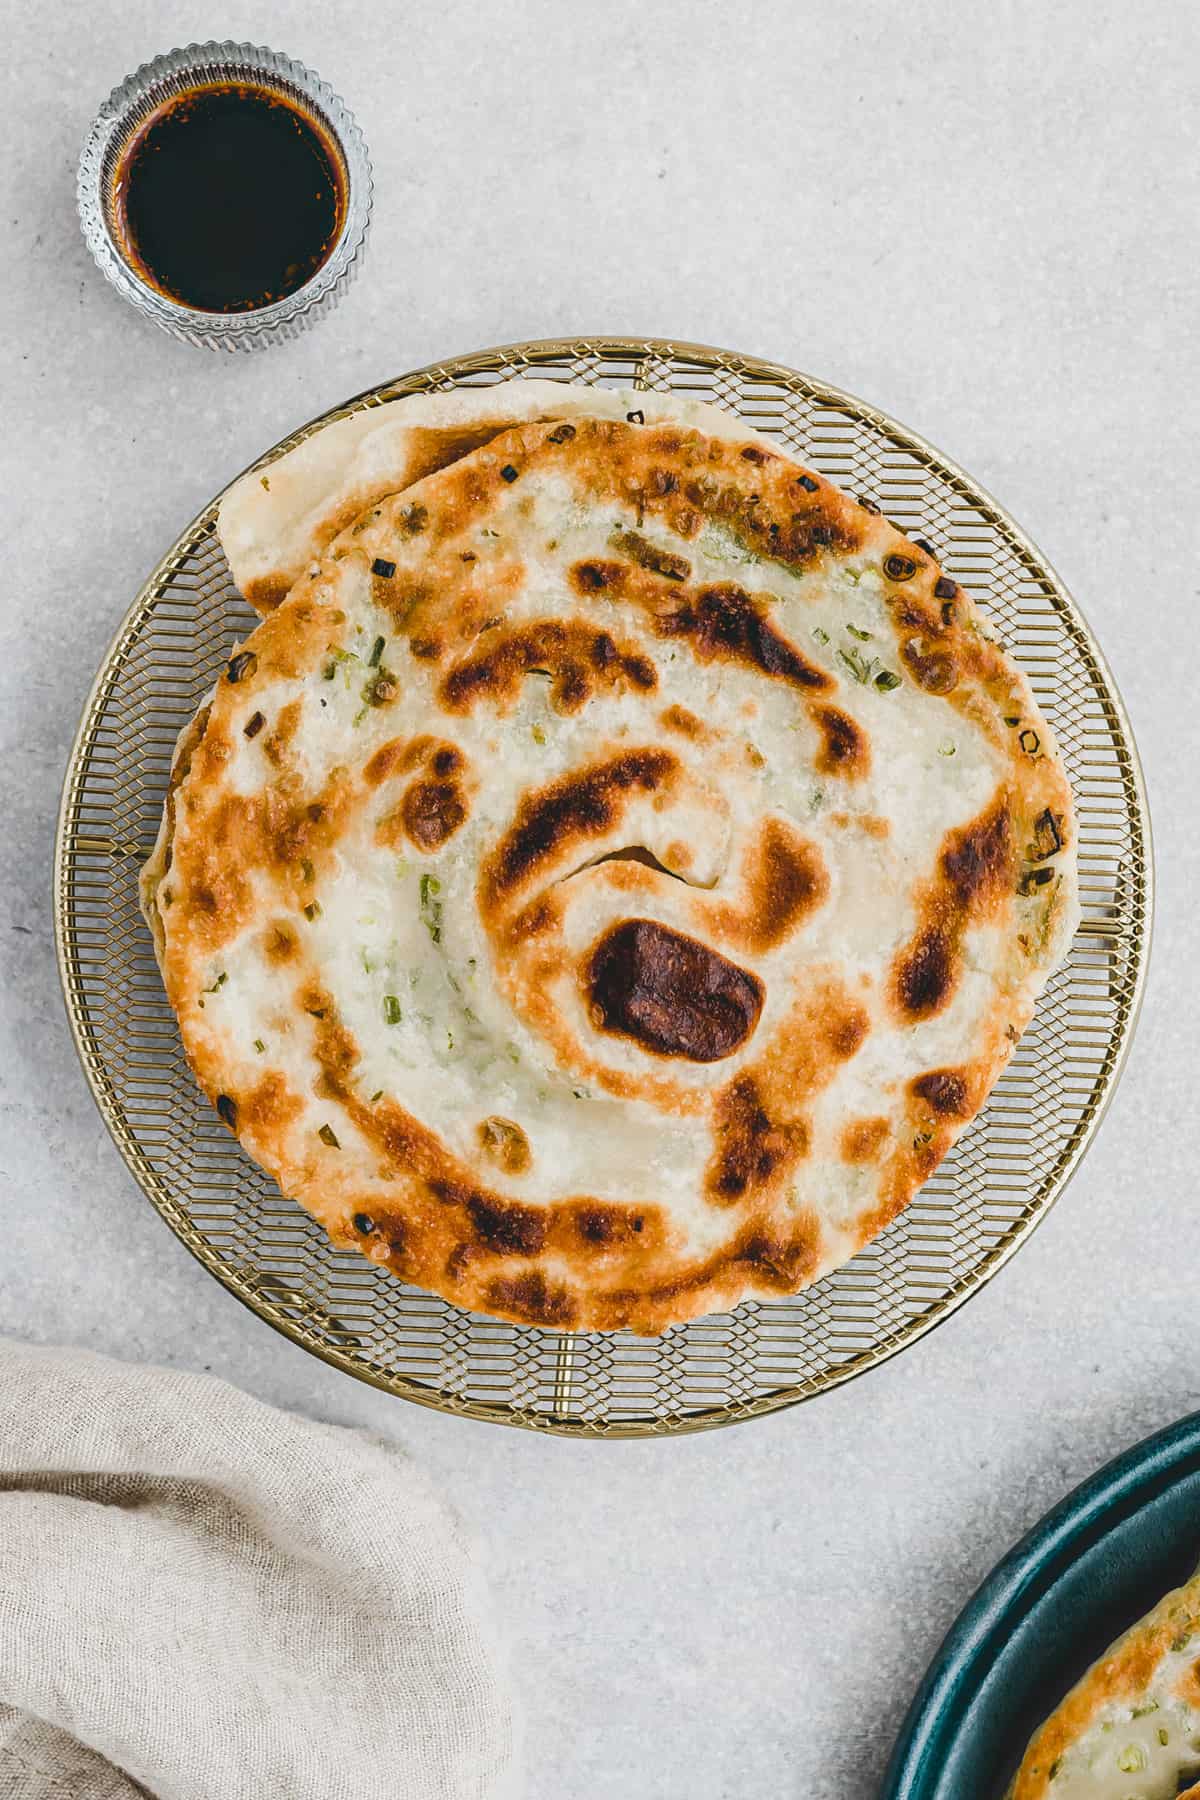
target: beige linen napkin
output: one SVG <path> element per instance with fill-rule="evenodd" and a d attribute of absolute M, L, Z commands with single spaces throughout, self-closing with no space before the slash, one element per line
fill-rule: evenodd
<path fill-rule="evenodd" d="M 0 1340 L 0 1800 L 330 1800 L 497 1800 L 514 1792 L 512 1716 L 488 1622 L 487 1600 L 463 1537 L 405 1454 L 386 1442 L 282 1413 L 213 1378 L 125 1366 L 85 1352 L 28 1348 Z"/>

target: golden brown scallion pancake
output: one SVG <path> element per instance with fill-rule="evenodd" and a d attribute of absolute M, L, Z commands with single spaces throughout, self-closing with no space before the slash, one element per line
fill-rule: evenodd
<path fill-rule="evenodd" d="M 984 1101 L 1070 938 L 1077 916 L 1072 798 L 1047 724 L 963 591 L 884 519 L 745 433 L 575 413 L 511 430 L 369 508 L 339 534 L 237 654 L 180 749 L 160 842 L 142 889 L 169 993 L 195 1074 L 245 1148 L 343 1244 L 465 1306 L 554 1328 L 657 1329 L 749 1296 L 791 1293 L 848 1258 L 904 1207 Z"/>
<path fill-rule="evenodd" d="M 1167 1596 L 1143 1619 L 1117 1640 L 1069 1693 L 1031 1741 L 1011 1790 L 1010 1800 L 1200 1800 L 1200 1588 L 1199 1575 Z"/>

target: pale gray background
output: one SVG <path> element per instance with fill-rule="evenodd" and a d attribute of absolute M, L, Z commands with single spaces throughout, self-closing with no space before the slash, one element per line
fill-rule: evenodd
<path fill-rule="evenodd" d="M 4 508 L 0 690 L 7 879 L 0 894 L 0 1330 L 218 1371 L 281 1403 L 403 1436 L 483 1536 L 528 1710 L 530 1800 L 866 1800 L 925 1661 L 976 1582 L 1049 1503 L 1120 1447 L 1199 1404 L 1193 1316 L 1200 1238 L 1194 1143 L 1200 872 L 1196 429 L 1197 9 L 1190 5 L 738 2 L 349 5 L 343 0 L 204 6 L 108 0 L 30 8 L 4 0 L 1 490 Z M 452 1421 L 380 1396 L 319 1365 L 245 1312 L 190 1259 L 141 1197 L 104 1132 L 71 1051 L 54 965 L 49 896 L 52 829 L 64 761 L 94 666 L 138 584 L 190 515 L 264 445 L 347 394 L 433 358 L 521 337 L 590 330 L 670 334 L 739 347 L 806 368 L 869 398 L 928 436 L 1003 499 L 1061 570 L 1099 634 L 1129 705 L 1149 775 L 1160 885 L 1155 959 L 1139 1039 L 1111 1115 L 1067 1197 L 1005 1273 L 940 1331 L 852 1387 L 767 1421 L 673 1443 L 584 1445 Z M 181 42 L 247 36 L 308 60 L 344 93 L 366 132 L 377 173 L 375 221 L 363 276 L 341 309 L 299 342 L 243 362 L 175 345 L 121 305 L 88 261 L 73 218 L 74 159 L 92 111 L 140 60 Z"/>

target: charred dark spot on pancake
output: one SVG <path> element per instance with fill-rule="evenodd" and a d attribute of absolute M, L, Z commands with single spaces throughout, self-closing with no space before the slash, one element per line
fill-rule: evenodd
<path fill-rule="evenodd" d="M 258 665 L 258 656 L 253 651 L 242 651 L 235 655 L 228 664 L 226 670 L 226 678 L 229 683 L 235 684 L 253 675 Z"/>
<path fill-rule="evenodd" d="M 867 1117 L 850 1121 L 843 1130 L 840 1147 L 842 1159 L 851 1164 L 866 1163 L 874 1159 L 890 1135 L 890 1125 L 887 1117 Z"/>
<path fill-rule="evenodd" d="M 406 772 L 427 767 L 435 773 L 449 773 L 449 769 L 438 770 L 434 765 L 448 755 L 453 759 L 453 766 L 455 770 L 463 766 L 462 754 L 453 746 L 428 734 L 421 734 L 407 742 L 403 749 L 399 767 Z"/>
<path fill-rule="evenodd" d="M 232 1132 L 237 1130 L 238 1111 L 236 1103 L 228 1094 L 221 1093 L 216 1098 L 216 1110 L 219 1116 Z"/>
<path fill-rule="evenodd" d="M 626 1207 L 595 1202 L 580 1202 L 571 1207 L 570 1211 L 575 1230 L 580 1238 L 589 1245 L 606 1246 L 628 1243 L 643 1233 L 645 1221 L 643 1216 Z"/>
<path fill-rule="evenodd" d="M 901 1016 L 912 1019 L 931 1017 L 947 1004 L 957 983 L 962 961 L 961 940 L 972 919 L 986 915 L 1011 894 L 1016 873 L 1010 807 L 1006 790 L 1001 789 L 987 808 L 973 820 L 946 833 L 932 878 L 918 894 L 918 930 L 892 965 L 892 998 Z"/>
<path fill-rule="evenodd" d="M 680 705 L 671 705 L 664 710 L 660 716 L 660 721 L 664 728 L 674 731 L 692 740 L 700 740 L 708 735 L 707 728 L 695 714 Z"/>
<path fill-rule="evenodd" d="M 921 633 L 931 636 L 939 636 L 942 630 L 940 618 L 936 618 L 914 598 L 906 594 L 895 600 L 891 609 L 893 620 L 897 626 L 911 633 Z"/>
<path fill-rule="evenodd" d="M 477 1259 L 478 1251 L 476 1246 L 466 1243 L 458 1243 L 453 1248 L 446 1262 L 445 1271 L 447 1278 L 454 1284 L 460 1283 L 471 1266 Z"/>
<path fill-rule="evenodd" d="M 870 745 L 866 734 L 848 715 L 835 708 L 826 706 L 812 709 L 812 717 L 821 735 L 821 743 L 814 764 L 820 773 L 849 779 L 858 779 L 866 775 L 870 766 Z"/>
<path fill-rule="evenodd" d="M 263 728 L 266 722 L 264 714 L 260 711 L 256 711 L 247 722 L 243 729 L 243 735 L 248 739 L 254 739 Z"/>
<path fill-rule="evenodd" d="M 685 638 L 701 661 L 725 660 L 743 663 L 771 677 L 808 690 L 826 690 L 831 685 L 828 677 L 810 662 L 770 623 L 765 606 L 734 584 L 723 584 L 706 587 L 671 611 L 652 615 L 654 629 L 665 638 Z"/>
<path fill-rule="evenodd" d="M 398 738 L 389 740 L 374 753 L 364 767 L 364 779 L 370 787 L 377 787 L 392 776 L 424 768 L 440 781 L 447 782 L 462 773 L 466 767 L 464 755 L 453 745 L 424 733 L 411 740 Z"/>
<path fill-rule="evenodd" d="M 971 908 L 982 898 L 1011 887 L 1014 871 L 1011 818 L 1007 797 L 1002 794 L 995 804 L 968 825 L 949 832 L 939 862 L 940 872 L 961 908 Z"/>
<path fill-rule="evenodd" d="M 389 1263 L 396 1272 L 403 1275 L 405 1271 L 403 1263 L 399 1260 L 407 1248 L 410 1231 L 408 1222 L 392 1212 L 380 1228 L 386 1241 L 389 1254 Z"/>
<path fill-rule="evenodd" d="M 368 784 L 374 787 L 379 785 L 392 774 L 405 766 L 406 743 L 401 739 L 393 739 L 381 746 L 370 758 L 364 768 L 364 777 Z"/>
<path fill-rule="evenodd" d="M 467 1203 L 467 1210 L 479 1240 L 489 1250 L 498 1255 L 535 1255 L 543 1249 L 546 1237 L 548 1221 L 545 1209 L 528 1206 L 517 1202 L 506 1203 L 474 1193 Z"/>
<path fill-rule="evenodd" d="M 773 1235 L 759 1228 L 749 1230 L 735 1247 L 732 1259 L 753 1270 L 756 1285 L 770 1287 L 784 1293 L 796 1292 L 816 1270 L 819 1229 L 814 1220 L 806 1217 L 791 1236 Z"/>
<path fill-rule="evenodd" d="M 195 760 L 203 776 L 219 782 L 222 777 L 225 765 L 229 760 L 232 748 L 230 740 L 221 729 L 211 724 L 196 755 Z M 189 795 L 185 800 L 185 807 L 193 804 Z"/>
<path fill-rule="evenodd" d="M 283 921 L 274 921 L 267 927 L 264 936 L 264 948 L 267 959 L 275 964 L 291 961 L 298 953 L 298 940 L 295 932 L 290 925 Z"/>
<path fill-rule="evenodd" d="M 851 1003 L 843 1009 L 827 1015 L 825 1021 L 825 1036 L 829 1051 L 835 1060 L 846 1061 L 856 1055 L 869 1032 L 869 1018 L 864 1008 Z"/>
<path fill-rule="evenodd" d="M 960 671 L 953 655 L 947 651 L 930 647 L 922 636 L 907 639 L 900 645 L 900 655 L 915 682 L 927 692 L 940 695 L 950 693 L 957 685 Z"/>
<path fill-rule="evenodd" d="M 252 1089 L 239 1095 L 238 1110 L 243 1130 L 279 1133 L 296 1120 L 304 1110 L 305 1102 L 292 1088 L 283 1074 L 278 1071 L 270 1071 Z"/>
<path fill-rule="evenodd" d="M 819 848 L 776 817 L 767 818 L 747 855 L 744 867 L 746 900 L 741 907 L 725 906 L 714 912 L 714 925 L 726 939 L 760 953 L 775 947 L 828 897 L 829 877 Z"/>
<path fill-rule="evenodd" d="M 929 1072 L 913 1080 L 910 1085 L 913 1094 L 928 1104 L 936 1114 L 946 1117 L 964 1117 L 968 1112 L 968 1082 L 960 1072 L 948 1068 Z"/>
<path fill-rule="evenodd" d="M 551 676 L 551 702 L 561 713 L 576 713 L 589 697 L 598 679 L 609 686 L 625 682 L 642 689 L 656 685 L 658 675 L 645 657 L 629 649 L 620 649 L 609 634 L 575 621 L 545 620 L 486 637 L 485 647 L 451 668 L 441 683 L 440 698 L 451 711 L 469 711 L 478 699 L 506 705 L 515 701 L 525 678 L 534 673 Z"/>
<path fill-rule="evenodd" d="M 405 791 L 401 805 L 401 812 L 406 833 L 415 845 L 426 851 L 437 849 L 457 831 L 467 816 L 467 809 L 460 789 L 451 781 L 421 781 L 413 784 Z"/>
<path fill-rule="evenodd" d="M 770 1182 L 780 1171 L 793 1166 L 798 1157 L 807 1153 L 808 1131 L 801 1121 L 792 1121 L 785 1127 L 774 1124 L 766 1112 L 755 1077 L 747 1073 L 734 1080 L 717 1098 L 714 1110 L 714 1154 L 705 1173 L 706 1191 L 721 1204 L 731 1204 L 743 1199 L 748 1193 Z"/>
<path fill-rule="evenodd" d="M 691 574 L 691 565 L 686 558 L 658 547 L 636 531 L 628 530 L 619 533 L 611 540 L 615 547 L 621 550 L 642 568 L 672 580 L 685 581 Z"/>
<path fill-rule="evenodd" d="M 508 940 L 514 945 L 531 940 L 546 933 L 556 925 L 558 916 L 556 909 L 548 895 L 535 900 L 518 912 L 508 928 Z"/>
<path fill-rule="evenodd" d="M 521 1174 L 529 1168 L 532 1158 L 528 1137 L 520 1125 L 499 1115 L 492 1115 L 479 1122 L 476 1135 L 482 1151 L 488 1159 L 509 1174 Z"/>
<path fill-rule="evenodd" d="M 631 918 L 614 927 L 598 941 L 587 964 L 584 978 L 590 1013 L 597 1028 L 633 1039 L 643 1048 L 657 1054 L 708 1064 L 728 1056 L 751 1036 L 761 1012 L 765 991 L 757 977 L 733 964 L 703 944 L 650 920 Z"/>
<path fill-rule="evenodd" d="M 295 995 L 296 1007 L 314 1020 L 314 1055 L 320 1071 L 315 1090 L 322 1097 L 344 1102 L 348 1093 L 347 1083 L 360 1059 L 359 1047 L 352 1033 L 341 1021 L 334 996 L 313 979 L 300 984 Z"/>
<path fill-rule="evenodd" d="M 618 653 L 614 640 L 607 632 L 599 632 L 593 640 L 590 653 L 590 661 L 596 669 L 603 671 L 612 666 L 618 659 Z"/>
<path fill-rule="evenodd" d="M 625 570 L 621 563 L 613 561 L 588 560 L 576 563 L 570 570 L 570 580 L 576 591 L 586 596 L 606 589 L 619 589 L 623 585 Z"/>
<path fill-rule="evenodd" d="M 951 600 L 955 598 L 958 592 L 958 584 L 952 579 L 942 574 L 935 583 L 934 590 L 935 596 L 942 600 Z"/>
<path fill-rule="evenodd" d="M 417 659 L 427 661 L 437 661 L 443 653 L 443 646 L 437 639 L 421 637 L 412 637 L 409 641 L 410 653 Z"/>
<path fill-rule="evenodd" d="M 935 926 L 921 930 L 897 959 L 892 974 L 893 991 L 900 1011 L 910 1021 L 932 1017 L 947 1004 L 957 977 L 957 959 L 947 933 Z"/>
<path fill-rule="evenodd" d="M 552 693 L 552 701 L 559 711 L 570 714 L 578 710 L 591 693 L 591 685 L 580 665 L 568 660 L 561 666 Z"/>
<path fill-rule="evenodd" d="M 759 447 L 752 445 L 747 445 L 740 452 L 742 459 L 760 465 L 767 461 L 766 453 Z"/>
<path fill-rule="evenodd" d="M 284 706 L 261 745 L 263 752 L 272 763 L 279 767 L 283 764 L 287 750 L 300 727 L 303 714 L 303 703 L 297 699 Z"/>
<path fill-rule="evenodd" d="M 318 801 L 300 799 L 283 786 L 270 786 L 254 801 L 249 803 L 252 811 L 232 822 L 230 847 L 248 866 L 263 865 L 277 870 L 301 867 L 305 861 L 317 863 L 339 838 L 354 803 L 354 791 L 346 770 L 339 768 L 332 771 Z"/>
<path fill-rule="evenodd" d="M 675 776 L 679 765 L 669 752 L 647 748 L 628 751 L 582 772 L 570 774 L 521 801 L 515 823 L 488 860 L 483 877 L 485 894 L 496 900 L 523 884 L 541 866 L 555 857 L 574 841 L 604 835 L 623 813 L 626 800 L 636 794 L 656 792 Z"/>
<path fill-rule="evenodd" d="M 507 1278 L 496 1278 L 489 1283 L 485 1296 L 487 1309 L 502 1316 L 513 1316 L 523 1321 L 547 1327 L 571 1328 L 579 1316 L 578 1303 L 566 1287 L 551 1285 L 539 1270 Z"/>

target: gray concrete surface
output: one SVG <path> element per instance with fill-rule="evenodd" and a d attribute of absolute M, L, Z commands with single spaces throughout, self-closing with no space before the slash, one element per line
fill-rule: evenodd
<path fill-rule="evenodd" d="M 6 877 L 0 888 L 0 1330 L 219 1372 L 283 1404 L 403 1436 L 482 1535 L 529 1715 L 529 1800 L 866 1800 L 925 1661 L 976 1582 L 1047 1505 L 1114 1451 L 1198 1404 L 1190 1323 L 1200 1250 L 1194 1149 L 1200 870 L 1196 290 L 1198 12 L 1182 4 L 777 1 L 348 5 L 341 0 L 176 5 L 127 0 L 26 9 L 6 0 L 2 132 L 0 720 Z M 671 334 L 738 346 L 821 373 L 920 429 L 1002 498 L 1064 573 L 1098 632 L 1129 704 L 1150 779 L 1160 884 L 1156 954 L 1137 1047 L 1101 1137 L 1054 1215 L 999 1278 L 940 1331 L 852 1387 L 766 1422 L 674 1443 L 596 1445 L 556 1442 L 449 1420 L 362 1389 L 279 1339 L 220 1290 L 152 1214 L 109 1142 L 75 1063 L 58 991 L 48 899 L 52 830 L 63 764 L 94 666 L 138 583 L 194 510 L 261 446 L 348 393 L 433 357 L 517 338 L 588 329 Z M 365 128 L 377 174 L 376 220 L 363 278 L 340 310 L 299 342 L 252 360 L 221 360 L 170 342 L 121 305 L 88 261 L 73 218 L 74 159 L 93 109 L 129 68 L 163 48 L 214 35 L 248 36 L 305 58 L 344 92 Z"/>

